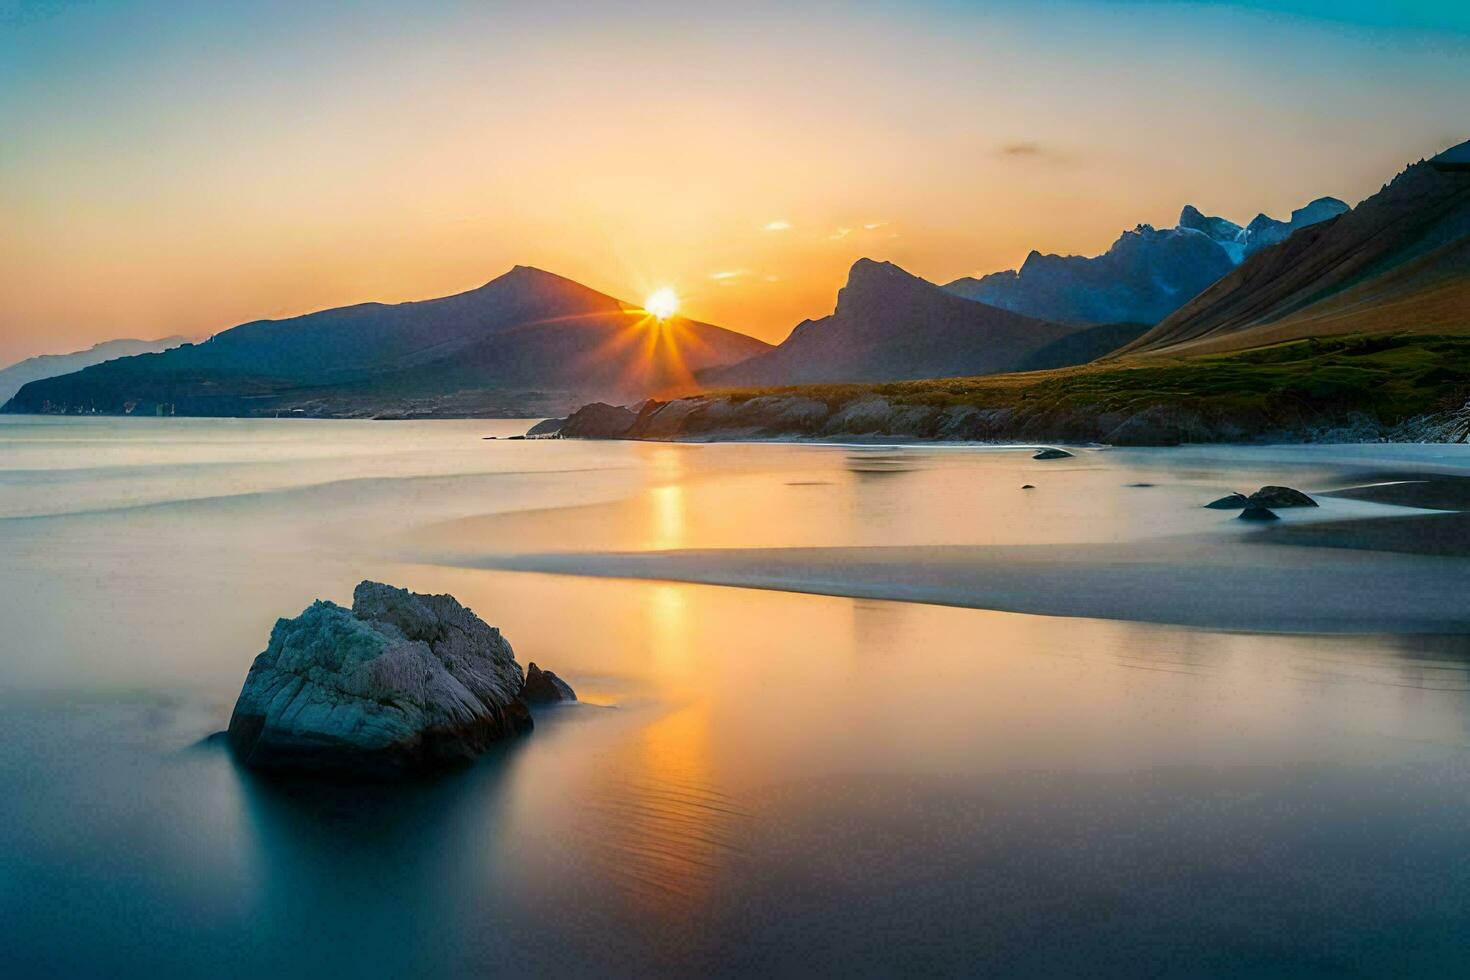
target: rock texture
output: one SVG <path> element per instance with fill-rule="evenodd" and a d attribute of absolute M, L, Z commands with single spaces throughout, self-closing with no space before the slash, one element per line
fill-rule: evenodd
<path fill-rule="evenodd" d="M 527 667 L 524 684 L 519 696 L 528 703 L 550 703 L 577 700 L 575 693 L 571 687 L 553 672 L 541 670 L 536 663 L 532 662 Z"/>
<path fill-rule="evenodd" d="M 1032 456 L 1033 460 L 1053 460 L 1073 457 L 1074 454 L 1058 448 L 1051 447 L 1042 449 Z"/>
<path fill-rule="evenodd" d="M 355 589 L 351 610 L 320 599 L 295 618 L 277 621 L 266 650 L 253 661 L 227 730 L 229 743 L 241 763 L 261 770 L 329 771 L 375 775 L 402 773 L 469 761 L 496 740 L 531 729 L 531 718 L 519 695 L 524 678 L 508 641 L 450 595 L 423 595 L 366 580 Z"/>

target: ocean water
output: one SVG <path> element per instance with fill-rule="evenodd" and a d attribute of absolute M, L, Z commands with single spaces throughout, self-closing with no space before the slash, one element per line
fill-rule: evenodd
<path fill-rule="evenodd" d="M 1398 975 L 1462 973 L 1470 903 L 1470 638 L 1453 633 L 1278 634 L 1039 615 L 821 594 L 495 569 L 495 556 L 621 552 L 916 546 L 1238 545 L 1248 530 L 1200 503 L 1271 481 L 1320 490 L 1415 472 L 1465 472 L 1470 458 L 1458 447 L 1276 447 L 1093 452 L 1050 464 L 1006 448 L 485 441 L 525 430 L 526 423 L 0 419 L 0 973 L 9 976 L 458 976 L 488 974 Z M 540 711 L 535 732 L 446 777 L 387 787 L 265 780 L 242 771 L 206 736 L 224 727 L 244 674 L 275 621 L 322 597 L 344 601 L 363 578 L 455 595 L 504 632 L 519 654 L 569 679 L 584 702 Z M 1294 521 L 1381 517 L 1379 505 L 1331 500 Z"/>

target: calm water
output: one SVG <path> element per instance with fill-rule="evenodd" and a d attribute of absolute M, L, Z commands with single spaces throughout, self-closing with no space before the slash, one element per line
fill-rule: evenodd
<path fill-rule="evenodd" d="M 1039 470 L 1026 453 L 946 447 L 718 446 L 482 441 L 525 429 L 521 422 L 369 423 L 7 419 L 0 423 L 0 971 L 7 975 L 422 975 L 586 973 L 1364 975 L 1463 973 L 1470 912 L 1470 641 L 1463 637 L 1263 635 L 683 584 L 476 570 L 467 559 L 499 553 L 752 547 L 1136 542 L 1183 533 L 1224 540 L 1241 532 L 1199 502 L 1270 480 L 1319 490 L 1385 469 L 1464 469 L 1464 453 L 1418 449 L 1101 452 Z M 519 653 L 565 675 L 588 703 L 541 712 L 534 734 L 443 780 L 390 788 L 274 783 L 252 778 L 199 738 L 223 727 L 246 670 L 275 620 L 322 596 L 344 601 L 362 578 L 454 594 L 504 631 Z M 1324 516 L 1368 516 L 1371 505 L 1341 503 Z"/>

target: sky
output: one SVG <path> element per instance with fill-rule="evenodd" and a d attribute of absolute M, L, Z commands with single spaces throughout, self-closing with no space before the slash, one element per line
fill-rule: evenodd
<path fill-rule="evenodd" d="M 395 302 L 465 291 L 523 263 L 559 273 L 636 304 L 656 287 L 674 288 L 689 315 L 778 342 L 800 319 L 827 314 L 853 260 L 886 259 L 936 282 L 1018 266 L 1030 250 L 1094 255 L 1140 221 L 1170 227 L 1186 202 L 1243 223 L 1261 211 L 1281 217 L 1319 195 L 1359 202 L 1408 164 L 1470 136 L 1470 4 L 1366 2 L 905 2 L 691 4 L 676 2 L 248 2 L 0 0 L 0 364 L 118 337 L 205 336 L 241 322 L 372 300 Z"/>

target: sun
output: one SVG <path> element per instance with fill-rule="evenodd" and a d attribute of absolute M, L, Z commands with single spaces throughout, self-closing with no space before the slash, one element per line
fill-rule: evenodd
<path fill-rule="evenodd" d="M 660 321 L 667 320 L 677 312 L 679 307 L 679 298 L 672 288 L 664 287 L 656 290 L 647 297 L 644 302 L 644 310 Z"/>

